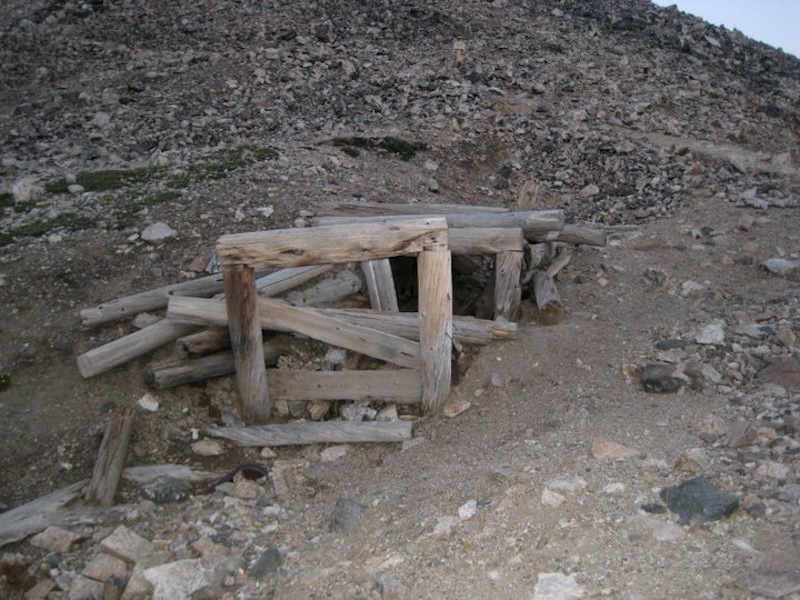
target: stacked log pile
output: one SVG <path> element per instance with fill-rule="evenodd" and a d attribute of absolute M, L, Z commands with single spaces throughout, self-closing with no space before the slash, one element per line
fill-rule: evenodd
<path fill-rule="evenodd" d="M 235 373 L 240 395 L 240 413 L 247 424 L 263 424 L 269 421 L 271 406 L 268 389 L 279 399 L 310 402 L 342 400 L 422 404 L 428 412 L 438 412 L 448 397 L 451 355 L 465 345 L 481 345 L 515 336 L 523 286 L 529 286 L 543 322 L 557 323 L 565 313 L 554 282 L 555 275 L 569 260 L 568 244 L 604 245 L 605 230 L 565 224 L 562 210 L 512 211 L 488 207 L 445 205 L 404 205 L 358 202 L 325 204 L 307 224 L 310 228 L 224 236 L 217 248 L 225 272 L 121 298 L 80 312 L 85 328 L 133 317 L 144 311 L 166 310 L 166 318 L 78 356 L 78 367 L 83 377 L 93 377 L 168 344 L 175 344 L 172 358 L 149 365 L 146 381 L 154 388 L 161 389 Z M 494 257 L 491 320 L 452 315 L 452 294 L 449 255 L 473 255 Z M 274 367 L 298 340 L 289 336 L 277 337 L 263 332 L 298 334 L 383 361 L 388 367 L 375 371 L 320 372 L 279 370 Z M 390 257 L 415 254 L 419 267 L 419 311 L 400 313 Z M 365 285 L 371 308 L 340 307 L 342 302 L 360 292 Z"/>

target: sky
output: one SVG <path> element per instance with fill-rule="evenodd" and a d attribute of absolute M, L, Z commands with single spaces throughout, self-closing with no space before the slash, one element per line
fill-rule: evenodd
<path fill-rule="evenodd" d="M 723 25 L 728 29 L 737 29 L 749 37 L 781 49 L 800 58 L 800 0 L 652 0 L 657 4 L 663 6 L 677 5 L 679 10 L 696 15 L 715 25 Z"/>

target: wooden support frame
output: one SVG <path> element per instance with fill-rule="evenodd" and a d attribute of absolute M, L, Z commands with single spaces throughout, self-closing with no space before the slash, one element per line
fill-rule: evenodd
<path fill-rule="evenodd" d="M 290 229 L 227 235 L 218 240 L 217 249 L 223 268 L 227 314 L 242 418 L 249 424 L 268 423 L 270 408 L 268 383 L 264 360 L 261 326 L 264 317 L 259 315 L 259 304 L 269 312 L 291 313 L 309 331 L 320 332 L 303 310 L 256 298 L 254 269 L 299 267 L 309 265 L 372 261 L 403 255 L 417 255 L 420 287 L 420 343 L 413 342 L 370 329 L 347 324 L 350 339 L 357 340 L 378 333 L 392 345 L 403 343 L 403 348 L 394 355 L 402 360 L 402 366 L 420 367 L 423 405 L 430 411 L 437 411 L 445 404 L 451 381 L 452 328 L 452 280 L 447 220 L 441 217 L 396 219 L 388 223 L 357 223 L 307 229 Z M 340 320 L 328 341 L 341 342 L 343 327 Z M 410 357 L 405 348 L 410 344 L 419 353 Z"/>

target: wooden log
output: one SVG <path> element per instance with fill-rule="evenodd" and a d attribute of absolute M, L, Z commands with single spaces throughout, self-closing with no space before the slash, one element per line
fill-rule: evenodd
<path fill-rule="evenodd" d="M 451 369 L 452 343 L 453 330 L 452 323 L 452 286 L 451 255 L 445 242 L 437 246 L 431 246 L 419 253 L 417 261 L 418 267 L 419 308 L 420 320 L 420 357 L 422 377 L 422 401 L 425 410 L 430 413 L 438 413 L 445 404 L 449 394 L 452 374 Z"/>
<path fill-rule="evenodd" d="M 275 446 L 330 443 L 398 442 L 410 439 L 412 434 L 412 424 L 408 422 L 367 422 L 330 421 L 326 422 L 310 422 L 244 427 L 218 427 L 207 430 L 208 435 L 231 440 L 243 446 Z"/>
<path fill-rule="evenodd" d="M 398 335 L 409 339 L 419 341 L 420 314 L 415 312 L 389 313 L 357 309 L 334 309 L 322 308 L 317 310 L 323 314 L 333 316 L 352 323 Z M 494 321 L 465 316 L 453 316 L 453 339 L 464 345 L 488 345 L 492 340 L 509 339 L 516 336 L 517 328 L 516 323 L 498 323 Z"/>
<path fill-rule="evenodd" d="M 483 255 L 494 254 L 505 251 L 522 251 L 524 240 L 522 229 L 511 227 L 465 227 L 449 229 L 448 233 L 450 250 L 453 255 Z"/>
<path fill-rule="evenodd" d="M 69 511 L 69 507 L 81 499 L 84 488 L 89 480 L 81 480 L 65 488 L 58 490 L 0 514 L 0 547 L 19 540 L 43 530 L 49 526 L 57 522 Z"/>
<path fill-rule="evenodd" d="M 469 205 L 445 204 L 414 204 L 350 201 L 333 201 L 322 203 L 316 214 L 320 216 L 372 216 L 429 214 L 433 215 L 464 214 L 487 214 L 508 212 L 506 208 Z"/>
<path fill-rule="evenodd" d="M 228 375 L 235 372 L 234 357 L 232 352 L 220 352 L 199 358 L 183 359 L 149 366 L 145 376 L 146 384 L 155 389 L 164 389 L 197 382 L 216 377 Z"/>
<path fill-rule="evenodd" d="M 301 306 L 317 306 L 337 302 L 358 293 L 362 290 L 364 283 L 361 277 L 351 269 L 343 269 L 331 274 L 305 289 L 293 291 L 285 295 L 285 300 L 294 305 Z"/>
<path fill-rule="evenodd" d="M 592 228 L 584 226 L 572 225 L 565 225 L 561 231 L 553 231 L 541 233 L 533 233 L 527 236 L 527 239 L 532 242 L 561 242 L 597 246 L 606 246 L 607 232 L 605 228 Z"/>
<path fill-rule="evenodd" d="M 110 421 L 107 426 L 100 446 L 90 482 L 85 494 L 86 501 L 91 504 L 97 504 L 102 507 L 109 507 L 113 504 L 126 458 L 128 445 L 131 434 L 134 414 L 132 409 L 126 405 L 118 408 L 112 413 Z"/>
<path fill-rule="evenodd" d="M 175 343 L 177 349 L 190 358 L 198 358 L 229 349 L 231 347 L 229 331 L 227 327 L 215 327 L 206 329 L 178 338 Z"/>
<path fill-rule="evenodd" d="M 146 375 L 146 381 L 148 385 L 156 389 L 163 389 L 201 381 L 230 374 L 235 372 L 233 353 L 224 351 L 198 358 L 180 359 L 149 365 Z M 299 344 L 297 340 L 272 338 L 263 343 L 265 367 L 273 367 L 277 365 L 279 357 L 289 353 Z"/>
<path fill-rule="evenodd" d="M 323 314 L 313 309 L 292 306 L 282 301 L 258 297 L 257 303 L 259 323 L 264 329 L 301 333 L 317 340 L 364 354 L 407 368 L 415 368 L 419 366 L 420 349 L 418 343 L 377 330 L 349 323 L 341 319 Z M 196 298 L 175 298 L 168 308 L 168 315 L 180 322 L 219 325 L 224 325 L 227 318 L 218 301 Z"/>
<path fill-rule="evenodd" d="M 379 311 L 399 312 L 397 296 L 389 258 L 375 260 L 362 262 L 361 267 L 365 277 L 369 296 L 372 309 Z"/>
<path fill-rule="evenodd" d="M 388 258 L 394 256 L 418 253 L 425 244 L 434 242 L 446 235 L 447 225 L 443 218 L 422 218 L 412 219 L 405 217 L 391 223 L 360 223 L 310 229 L 289 229 L 225 235 L 218 241 L 217 248 L 222 264 L 247 264 L 253 267 L 294 267 L 315 264 L 332 264 Z"/>
<path fill-rule="evenodd" d="M 271 392 L 276 397 L 290 401 L 348 400 L 357 401 L 368 401 L 372 400 L 405 404 L 419 403 L 421 399 L 421 381 L 419 371 L 407 369 L 393 370 L 361 371 L 290 371 L 268 370 L 267 374 Z"/>
<path fill-rule="evenodd" d="M 537 272 L 533 278 L 534 293 L 541 321 L 546 325 L 557 324 L 563 320 L 565 310 L 552 277 L 543 272 Z"/>
<path fill-rule="evenodd" d="M 196 327 L 164 319 L 156 323 L 80 355 L 77 360 L 79 371 L 84 378 L 92 377 L 102 373 L 188 334 L 197 331 Z"/>
<path fill-rule="evenodd" d="M 564 226 L 564 212 L 560 210 L 502 212 L 496 213 L 474 214 L 450 214 L 439 217 L 446 219 L 448 227 L 453 228 L 521 228 L 525 236 L 551 231 L 560 231 Z M 377 216 L 375 217 L 314 217 L 311 221 L 316 231 L 316 227 L 345 226 L 357 224 L 380 224 L 389 225 L 393 223 L 402 222 L 409 218 L 401 216 Z M 416 215 L 420 218 L 433 218 L 433 215 Z"/>
<path fill-rule="evenodd" d="M 169 477 L 173 479 L 177 479 L 191 483 L 201 483 L 214 480 L 225 474 L 225 471 L 211 472 L 194 470 L 187 466 L 176 464 L 158 464 L 154 465 L 144 465 L 125 468 L 122 474 L 123 478 L 141 485 L 147 483 L 161 477 Z"/>
<path fill-rule="evenodd" d="M 520 251 L 509 251 L 501 252 L 496 255 L 494 299 L 494 318 L 509 321 L 516 320 L 520 307 L 522 292 L 520 282 L 524 252 Z"/>
<path fill-rule="evenodd" d="M 246 424 L 258 424 L 268 422 L 270 415 L 270 403 L 265 370 L 262 334 L 256 307 L 257 295 L 253 268 L 247 265 L 225 265 L 223 269 L 226 298 L 226 310 L 229 320 L 229 326 L 237 383 L 240 415 Z"/>
<path fill-rule="evenodd" d="M 277 296 L 301 285 L 325 273 L 331 269 L 333 265 L 326 264 L 322 265 L 314 265 L 299 267 L 286 268 L 264 276 L 257 279 L 255 285 L 259 294 L 265 296 Z"/>

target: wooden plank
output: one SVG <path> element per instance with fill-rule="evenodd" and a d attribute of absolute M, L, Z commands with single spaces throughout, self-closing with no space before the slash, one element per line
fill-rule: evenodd
<path fill-rule="evenodd" d="M 86 501 L 91 504 L 97 504 L 102 507 L 109 507 L 113 504 L 126 458 L 128 445 L 131 434 L 134 414 L 131 408 L 126 405 L 118 408 L 111 414 L 111 419 L 107 426 L 100 446 L 90 482 L 85 495 Z"/>
<path fill-rule="evenodd" d="M 270 403 L 265 370 L 262 334 L 256 307 L 257 295 L 253 268 L 246 265 L 227 265 L 223 267 L 226 298 L 226 304 L 237 383 L 240 415 L 247 424 L 267 423 L 270 417 Z"/>
<path fill-rule="evenodd" d="M 235 372 L 233 352 L 223 351 L 198 358 L 180 359 L 149 365 L 146 375 L 147 384 L 156 389 L 163 389 L 201 381 L 212 378 L 227 375 Z M 288 354 L 299 345 L 297 340 L 285 338 L 271 338 L 263 343 L 264 361 L 266 367 L 273 367 L 277 365 L 279 357 Z"/>
<path fill-rule="evenodd" d="M 421 402 L 421 383 L 419 371 L 407 369 L 393 370 L 363 371 L 288 371 L 268 370 L 267 374 L 271 392 L 276 397 L 290 401 L 301 400 L 307 401 L 334 400 L 368 401 L 372 400 L 405 404 L 417 403 Z"/>
<path fill-rule="evenodd" d="M 494 318 L 509 321 L 516 320 L 521 304 L 521 287 L 520 282 L 523 259 L 523 251 L 506 251 L 496 254 L 494 301 Z"/>
<path fill-rule="evenodd" d="M 437 247 L 433 246 L 420 252 L 417 259 L 418 267 L 419 310 L 420 318 L 420 352 L 422 379 L 422 399 L 425 410 L 431 413 L 438 413 L 445 404 L 449 394 L 451 379 L 452 335 L 452 288 L 451 255 L 445 244 Z"/>
<path fill-rule="evenodd" d="M 258 297 L 257 304 L 260 324 L 264 329 L 301 333 L 317 340 L 364 354 L 407 368 L 417 368 L 419 364 L 419 344 L 413 341 L 377 330 L 349 323 L 341 319 L 323 314 L 313 309 L 293 306 L 281 301 Z M 192 298 L 175 298 L 168 308 L 168 314 L 180 322 L 219 325 L 224 325 L 227 317 L 215 300 Z"/>
<path fill-rule="evenodd" d="M 533 233 L 526 237 L 530 242 L 551 242 L 555 241 L 576 244 L 599 246 L 606 246 L 607 232 L 605 228 L 592 228 L 584 226 L 570 225 L 565 225 L 561 231 L 553 231 L 541 233 Z"/>
<path fill-rule="evenodd" d="M 196 471 L 185 465 L 173 464 L 168 464 L 143 465 L 125 468 L 122 474 L 123 478 L 141 485 L 147 483 L 161 477 L 167 477 L 184 481 L 191 483 L 200 483 L 217 479 L 225 473 L 224 471 L 209 472 L 205 471 Z"/>
<path fill-rule="evenodd" d="M 342 319 L 352 323 L 380 330 L 414 340 L 419 341 L 419 313 L 415 312 L 390 313 L 359 309 L 334 309 L 322 308 L 317 310 L 322 313 Z M 499 324 L 495 321 L 466 316 L 453 316 L 453 336 L 456 341 L 465 345 L 486 345 L 495 340 L 512 338 L 516 336 L 517 327 L 515 323 L 505 324 Z"/>
<path fill-rule="evenodd" d="M 450 252 L 454 255 L 486 255 L 506 251 L 519 251 L 523 249 L 524 239 L 522 229 L 510 227 L 466 227 L 462 228 L 453 228 L 448 231 Z"/>
<path fill-rule="evenodd" d="M 210 297 L 224 291 L 223 277 L 221 273 L 174 284 L 117 299 L 94 307 L 81 310 L 80 315 L 83 326 L 88 327 L 123 319 L 131 318 L 141 312 L 166 308 L 170 296 Z M 264 269 L 257 271 L 257 287 L 261 293 L 277 295 L 310 279 L 317 276 L 330 268 L 329 264 L 319 266 L 289 269 L 270 274 L 266 274 Z"/>
<path fill-rule="evenodd" d="M 65 488 L 58 490 L 0 514 L 0 547 L 19 540 L 43 530 L 49 526 L 57 522 L 69 511 L 69 507 L 81 499 L 82 493 L 89 480 L 81 480 Z"/>
<path fill-rule="evenodd" d="M 319 216 L 364 216 L 409 215 L 428 214 L 432 215 L 465 214 L 480 214 L 509 212 L 506 208 L 475 205 L 443 204 L 411 204 L 353 201 L 332 201 L 323 203 L 315 213 Z"/>
<path fill-rule="evenodd" d="M 555 286 L 553 278 L 543 272 L 537 272 L 533 278 L 533 282 L 534 294 L 539 312 L 540 318 L 544 324 L 550 325 L 558 323 L 563 320 L 565 310 L 558 292 Z"/>
<path fill-rule="evenodd" d="M 369 296 L 372 309 L 380 311 L 399 312 L 397 296 L 389 258 L 365 261 L 360 264 L 365 277 Z"/>
<path fill-rule="evenodd" d="M 172 322 L 167 318 L 156 323 L 80 355 L 77 360 L 79 371 L 84 378 L 92 377 L 102 373 L 197 330 L 195 326 Z"/>
<path fill-rule="evenodd" d="M 332 265 L 324 264 L 326 265 L 314 265 L 282 269 L 273 273 L 257 278 L 255 285 L 259 294 L 266 296 L 277 296 L 322 275 L 332 269 Z"/>
<path fill-rule="evenodd" d="M 342 269 L 321 279 L 305 289 L 292 291 L 284 296 L 285 300 L 294 305 L 303 306 L 316 306 L 338 302 L 360 292 L 364 286 L 364 281 L 353 269 Z"/>
<path fill-rule="evenodd" d="M 410 439 L 412 434 L 412 424 L 408 422 L 367 422 L 330 421 L 326 422 L 311 422 L 242 427 L 218 427 L 207 430 L 208 435 L 231 440 L 243 446 L 277 446 L 328 443 L 398 442 Z"/>
<path fill-rule="evenodd" d="M 417 253 L 421 250 L 424 244 L 434 242 L 446 235 L 447 226 L 443 218 L 421 218 L 411 219 L 406 217 L 391 223 L 360 223 L 310 229 L 287 229 L 225 235 L 218 241 L 217 248 L 222 264 L 247 264 L 253 267 L 294 267 L 316 264 L 332 264 L 370 260 Z"/>
<path fill-rule="evenodd" d="M 522 211 L 479 214 L 448 214 L 438 218 L 445 218 L 449 228 L 521 228 L 525 236 L 551 231 L 558 231 L 564 228 L 564 213 L 562 209 L 542 211 Z M 357 224 L 380 224 L 389 225 L 393 223 L 402 222 L 409 218 L 401 216 L 343 217 L 323 217 L 313 217 L 311 222 L 314 226 L 313 232 L 318 227 L 343 226 Z M 433 218 L 435 215 L 417 215 L 421 218 Z"/>

